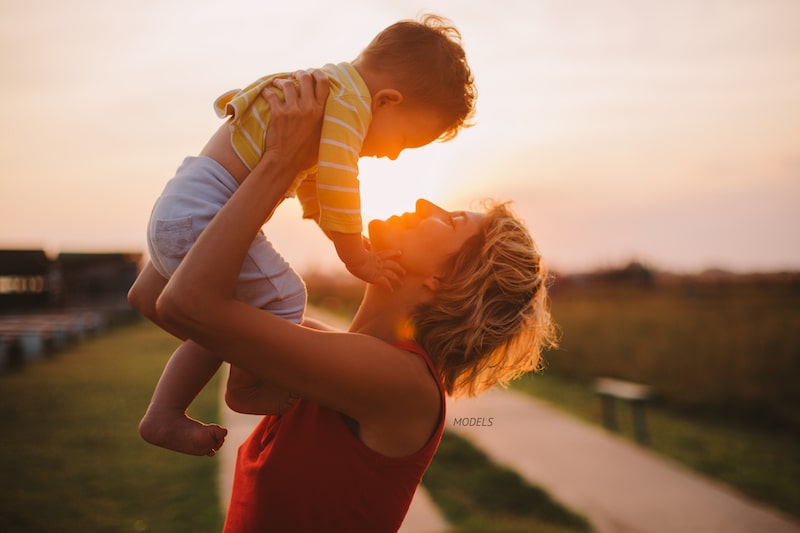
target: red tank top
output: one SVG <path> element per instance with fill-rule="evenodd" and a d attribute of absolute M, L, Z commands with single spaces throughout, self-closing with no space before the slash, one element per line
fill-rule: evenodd
<path fill-rule="evenodd" d="M 312 402 L 300 400 L 283 416 L 265 416 L 238 450 L 232 495 L 223 533 L 246 533 L 277 532 L 281 533 L 322 532 L 373 533 L 396 532 L 401 525 L 416 489 L 439 444 L 445 424 L 445 404 L 442 384 L 427 354 L 415 343 L 398 343 L 398 347 L 420 355 L 425 361 L 438 386 L 442 403 L 441 418 L 431 438 L 424 447 L 412 455 L 398 458 L 386 457 L 367 447 L 348 428 L 341 414 Z"/>

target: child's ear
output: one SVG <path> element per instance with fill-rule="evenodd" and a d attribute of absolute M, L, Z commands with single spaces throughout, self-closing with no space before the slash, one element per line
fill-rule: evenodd
<path fill-rule="evenodd" d="M 402 93 L 395 89 L 380 89 L 373 97 L 373 104 L 378 108 L 379 108 L 391 105 L 397 105 L 403 101 Z"/>

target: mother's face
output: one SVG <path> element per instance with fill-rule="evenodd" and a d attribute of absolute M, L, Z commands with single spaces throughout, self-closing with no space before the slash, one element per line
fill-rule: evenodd
<path fill-rule="evenodd" d="M 399 250 L 402 254 L 397 260 L 409 274 L 417 274 L 423 276 L 437 275 L 443 263 L 448 256 L 460 249 L 466 240 L 477 234 L 481 222 L 484 216 L 482 213 L 459 211 L 447 211 L 426 200 L 421 199 L 416 202 L 416 210 L 412 213 L 405 213 L 400 216 L 393 216 L 386 220 L 374 220 L 369 223 L 369 233 L 372 246 L 374 250 Z"/>

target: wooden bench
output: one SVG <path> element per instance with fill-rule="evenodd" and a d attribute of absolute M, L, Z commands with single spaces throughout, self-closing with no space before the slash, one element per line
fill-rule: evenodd
<path fill-rule="evenodd" d="M 633 426 L 636 440 L 642 444 L 647 444 L 649 439 L 644 408 L 653 395 L 652 388 L 646 385 L 604 377 L 595 380 L 594 391 L 600 396 L 602 403 L 602 415 L 604 424 L 606 428 L 614 431 L 618 430 L 616 411 L 616 401 L 621 400 L 627 402 L 631 405 Z"/>

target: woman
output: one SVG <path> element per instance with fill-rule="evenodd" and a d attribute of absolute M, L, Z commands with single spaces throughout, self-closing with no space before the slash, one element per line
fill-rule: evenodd
<path fill-rule="evenodd" d="M 253 531 L 396 531 L 402 522 L 414 492 L 439 443 L 445 420 L 445 395 L 473 394 L 538 367 L 540 350 L 555 342 L 546 301 L 546 276 L 534 244 L 523 225 L 500 204 L 483 213 L 446 211 L 424 200 L 417 201 L 416 212 L 368 224 L 372 248 L 402 265 L 405 273 L 393 289 L 370 285 L 348 332 L 332 332 L 296 325 L 233 299 L 238 270 L 252 238 L 280 201 L 289 181 L 309 158 L 307 137 L 320 135 L 314 121 L 320 117 L 328 88 L 321 76 L 298 73 L 299 90 L 282 83 L 287 102 L 270 97 L 274 120 L 289 120 L 302 126 L 273 128 L 285 137 L 271 140 L 262 160 L 204 232 L 158 298 L 157 315 L 172 332 L 191 339 L 262 380 L 294 392 L 301 398 L 285 415 L 264 418 L 240 449 L 225 532 L 234 533 Z M 246 411 L 247 396 L 236 407 Z"/>

